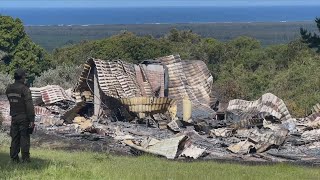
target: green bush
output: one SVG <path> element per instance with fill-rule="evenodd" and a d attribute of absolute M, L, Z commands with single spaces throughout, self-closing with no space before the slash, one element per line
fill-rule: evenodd
<path fill-rule="evenodd" d="M 58 66 L 54 69 L 50 69 L 44 72 L 38 77 L 36 77 L 34 81 L 33 86 L 38 87 L 42 87 L 48 85 L 58 85 L 65 89 L 72 88 L 75 86 L 78 81 L 79 78 L 82 71 L 82 66 L 68 65 L 61 65 L 63 66 Z"/>
<path fill-rule="evenodd" d="M 5 91 L 8 85 L 14 82 L 13 77 L 11 75 L 7 74 L 0 73 L 0 95 L 6 94 L 5 93 Z"/>

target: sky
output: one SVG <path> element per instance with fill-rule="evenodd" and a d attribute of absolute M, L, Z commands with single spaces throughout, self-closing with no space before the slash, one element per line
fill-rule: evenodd
<path fill-rule="evenodd" d="M 74 7 L 72 8 L 97 7 L 149 7 L 184 6 L 274 6 L 293 5 L 297 6 L 306 5 L 320 5 L 320 0 L 257 0 L 196 0 L 64 0 L 66 1 L 58 0 L 0 0 L 0 8 L 56 8 L 67 8 Z"/>

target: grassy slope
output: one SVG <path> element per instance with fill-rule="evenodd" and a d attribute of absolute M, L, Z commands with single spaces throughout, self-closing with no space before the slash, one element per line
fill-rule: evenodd
<path fill-rule="evenodd" d="M 191 162 L 193 163 L 171 161 L 150 156 L 130 157 L 113 156 L 108 154 L 85 152 L 68 152 L 39 149 L 32 149 L 33 162 L 30 164 L 11 164 L 8 155 L 8 148 L 0 147 L 0 179 L 319 179 L 320 175 L 320 170 L 313 168 L 296 167 L 291 165 L 281 164 L 269 166 L 248 166 L 244 165 L 210 162 Z"/>
<path fill-rule="evenodd" d="M 119 25 L 109 25 L 87 26 L 26 26 L 25 29 L 27 33 L 31 37 L 33 41 L 40 45 L 49 51 L 67 44 L 69 42 L 77 43 L 83 40 L 94 40 L 112 36 L 119 33 L 124 30 L 136 33 L 138 35 L 151 35 L 155 37 L 160 37 L 168 33 L 172 28 L 176 28 L 180 30 L 190 30 L 204 37 L 212 37 L 222 41 L 225 41 L 233 39 L 239 36 L 249 36 L 257 39 L 261 41 L 263 45 L 286 43 L 300 37 L 299 28 L 303 27 L 313 31 L 316 27 L 314 22 L 295 22 L 279 23 L 275 22 L 273 23 L 216 23 L 182 24 L 141 24 Z"/>

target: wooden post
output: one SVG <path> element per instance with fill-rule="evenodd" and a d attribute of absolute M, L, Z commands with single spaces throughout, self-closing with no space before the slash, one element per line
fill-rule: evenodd
<path fill-rule="evenodd" d="M 97 70 L 98 69 L 94 68 L 94 117 L 94 121 L 98 121 L 99 115 L 100 114 L 101 102 L 100 92 L 98 78 Z"/>

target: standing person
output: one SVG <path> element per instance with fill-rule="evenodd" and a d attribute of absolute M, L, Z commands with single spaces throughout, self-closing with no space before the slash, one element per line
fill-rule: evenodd
<path fill-rule="evenodd" d="M 26 75 L 26 71 L 23 69 L 17 69 L 14 74 L 15 83 L 9 85 L 6 90 L 6 94 L 10 103 L 10 114 L 12 118 L 10 133 L 11 138 L 12 138 L 10 150 L 10 156 L 13 162 L 19 162 L 19 153 L 21 148 L 22 162 L 30 162 L 30 152 L 29 154 L 30 146 L 30 130 L 33 130 L 34 126 L 35 112 L 30 89 L 25 85 Z"/>

